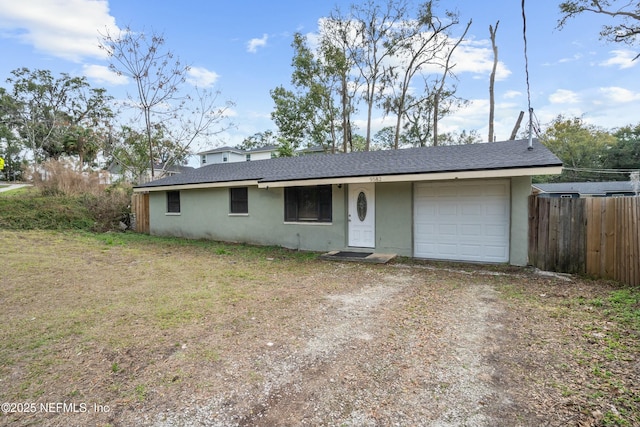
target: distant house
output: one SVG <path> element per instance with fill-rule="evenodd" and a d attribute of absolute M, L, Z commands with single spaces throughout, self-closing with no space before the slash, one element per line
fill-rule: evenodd
<path fill-rule="evenodd" d="M 135 193 L 148 193 L 150 234 L 281 246 L 296 249 L 318 251 L 348 251 L 390 253 L 419 258 L 526 265 L 528 258 L 528 196 L 532 193 L 531 176 L 560 174 L 563 163 L 536 139 L 531 150 L 526 140 L 478 144 L 276 158 L 266 160 L 208 164 L 192 171 L 136 186 Z"/>
<path fill-rule="evenodd" d="M 270 159 L 278 157 L 279 146 L 275 145 L 269 145 L 267 146 L 248 150 L 244 150 L 233 147 L 226 146 L 204 151 L 198 153 L 200 160 L 200 166 L 211 164 L 230 163 Z M 296 150 L 295 155 L 303 155 L 325 153 L 323 146 L 314 146 Z"/>
<path fill-rule="evenodd" d="M 132 182 L 140 184 L 150 182 L 152 179 L 151 168 L 147 168 L 140 176 L 134 176 L 134 173 L 123 169 L 118 162 L 113 162 L 108 167 L 106 171 L 109 175 L 109 177 L 105 179 L 105 183 L 113 183 L 119 181 Z M 153 171 L 153 179 L 155 180 L 183 173 L 194 170 L 194 168 L 189 166 L 173 165 L 167 167 L 162 163 L 154 165 Z"/>
<path fill-rule="evenodd" d="M 230 163 L 250 161 L 261 160 L 277 157 L 278 150 L 278 146 L 274 145 L 248 150 L 244 150 L 233 147 L 226 146 L 200 152 L 197 154 L 200 158 L 200 167 L 211 164 Z"/>
<path fill-rule="evenodd" d="M 613 181 L 609 182 L 581 182 L 532 184 L 533 193 L 538 195 L 538 197 L 557 198 L 603 197 L 635 196 L 636 194 L 630 181 Z"/>

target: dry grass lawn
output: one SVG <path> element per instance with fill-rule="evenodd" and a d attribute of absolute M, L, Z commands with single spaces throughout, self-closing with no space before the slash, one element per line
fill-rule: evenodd
<path fill-rule="evenodd" d="M 439 264 L 401 260 L 387 266 L 319 261 L 314 254 L 267 248 L 121 234 L 0 230 L 0 404 L 0 425 L 99 426 L 142 425 L 410 425 L 640 425 L 640 291 L 605 282 L 540 276 L 527 269 Z"/>

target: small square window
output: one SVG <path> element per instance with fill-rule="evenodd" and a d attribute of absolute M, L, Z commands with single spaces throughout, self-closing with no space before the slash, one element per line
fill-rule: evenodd
<path fill-rule="evenodd" d="M 178 191 L 169 191 L 165 194 L 167 194 L 167 213 L 179 213 L 181 212 L 180 207 L 180 192 Z"/>
<path fill-rule="evenodd" d="M 248 187 L 238 187 L 236 188 L 230 188 L 230 214 L 248 214 Z"/>

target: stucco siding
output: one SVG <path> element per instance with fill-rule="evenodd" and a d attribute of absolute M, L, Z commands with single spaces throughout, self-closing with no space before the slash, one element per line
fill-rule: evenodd
<path fill-rule="evenodd" d="M 348 224 L 346 220 L 348 200 L 348 186 L 332 185 L 332 223 L 284 223 L 284 188 L 260 189 L 256 187 L 248 187 L 248 215 L 229 215 L 229 188 L 219 188 L 184 190 L 180 192 L 181 211 L 179 215 L 166 213 L 166 191 L 150 192 L 150 233 L 156 235 L 167 235 L 188 238 L 198 238 L 263 245 L 276 245 L 294 249 L 318 251 L 341 250 L 348 249 Z M 413 256 L 413 225 L 414 183 L 408 182 L 376 183 L 375 189 L 376 241 L 374 251 L 382 253 L 395 253 L 402 256 Z M 515 177 L 510 180 L 509 264 L 526 265 L 528 261 L 528 197 L 531 191 L 531 177 Z"/>
<path fill-rule="evenodd" d="M 528 265 L 528 224 L 529 220 L 528 207 L 528 197 L 531 193 L 531 187 L 532 181 L 530 176 L 514 177 L 511 180 L 511 213 L 510 236 L 510 264 L 514 265 L 523 266 Z"/>
<path fill-rule="evenodd" d="M 284 223 L 284 192 L 283 188 L 263 189 L 249 186 L 248 193 L 249 214 L 245 215 L 229 215 L 229 188 L 190 190 L 181 190 L 181 211 L 179 215 L 166 214 L 166 192 L 150 193 L 150 233 L 156 235 L 168 235 L 189 238 L 197 238 L 265 245 L 276 245 L 294 249 L 322 251 L 345 247 L 345 210 L 343 189 L 333 186 L 332 191 L 332 223 Z"/>
<path fill-rule="evenodd" d="M 412 183 L 408 182 L 400 182 L 398 183 L 380 183 L 376 184 L 376 246 L 375 251 L 383 253 L 395 253 L 401 256 L 412 256 Z"/>

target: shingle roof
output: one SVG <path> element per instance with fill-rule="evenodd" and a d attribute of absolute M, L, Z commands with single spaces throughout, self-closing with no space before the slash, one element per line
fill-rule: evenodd
<path fill-rule="evenodd" d="M 199 155 L 218 153 L 227 152 L 233 152 L 241 154 L 243 154 L 246 152 L 243 150 L 239 149 L 236 147 L 222 146 L 224 147 L 220 147 L 208 150 L 203 151 L 196 153 Z"/>
<path fill-rule="evenodd" d="M 533 186 L 545 193 L 577 193 L 585 195 L 605 195 L 609 193 L 626 192 L 634 192 L 632 185 L 630 181 L 613 181 L 609 182 L 582 182 L 554 183 L 536 184 Z"/>
<path fill-rule="evenodd" d="M 533 150 L 528 150 L 528 140 L 499 142 L 451 146 L 441 146 L 381 151 L 359 152 L 271 159 L 246 162 L 215 164 L 204 166 L 193 171 L 143 184 L 136 188 L 256 180 L 264 183 L 268 182 L 370 176 L 431 173 L 559 166 L 563 163 L 537 140 L 533 140 Z"/>
<path fill-rule="evenodd" d="M 266 146 L 255 148 L 249 150 L 245 150 L 246 153 L 263 152 L 271 151 L 275 151 L 279 148 L 278 147 L 277 145 L 266 145 Z"/>

